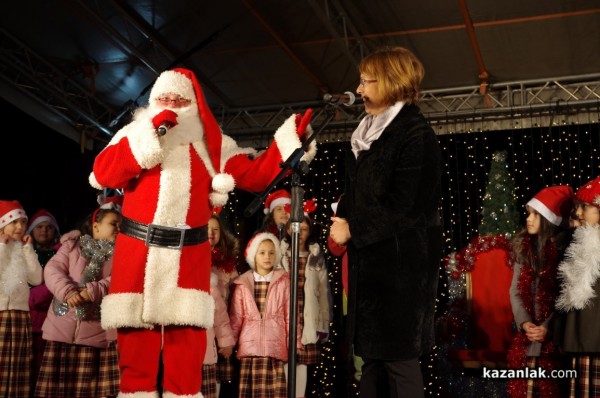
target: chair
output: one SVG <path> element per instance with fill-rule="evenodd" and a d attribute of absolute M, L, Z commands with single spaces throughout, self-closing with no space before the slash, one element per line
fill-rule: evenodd
<path fill-rule="evenodd" d="M 509 290 L 512 278 L 512 270 L 508 265 L 508 251 L 504 248 L 494 248 L 477 254 L 470 271 L 466 272 L 466 328 L 466 349 L 451 348 L 448 352 L 448 356 L 451 361 L 458 362 L 463 368 L 498 367 L 505 367 L 508 348 L 513 335 L 513 317 L 510 301 Z"/>

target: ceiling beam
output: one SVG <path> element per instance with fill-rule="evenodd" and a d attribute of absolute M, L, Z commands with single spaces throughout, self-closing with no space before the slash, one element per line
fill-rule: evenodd
<path fill-rule="evenodd" d="M 443 134 L 473 130 L 495 130 L 515 128 L 515 121 L 522 127 L 534 127 L 542 122 L 535 119 L 540 116 L 562 113 L 569 115 L 568 119 L 580 123 L 597 123 L 600 115 L 600 74 L 498 83 L 489 86 L 488 94 L 490 106 L 486 104 L 485 98 L 481 95 L 479 86 L 472 86 L 423 91 L 419 106 L 437 134 Z M 313 101 L 231 109 L 225 109 L 214 114 L 221 116 L 220 123 L 224 131 L 239 141 L 254 144 L 268 142 L 276 128 L 291 114 L 303 112 L 308 108 L 315 109 L 312 125 L 323 129 L 322 135 L 337 140 L 349 140 L 351 134 L 365 114 L 360 99 L 353 106 L 337 106 L 334 119 L 326 124 L 328 108 L 318 101 Z"/>
<path fill-rule="evenodd" d="M 270 25 L 256 8 L 251 4 L 249 0 L 242 0 L 242 2 L 263 27 L 273 38 L 284 52 L 300 67 L 304 74 L 308 76 L 323 94 L 328 93 L 329 89 L 328 87 L 301 59 L 291 48 L 287 43 Z"/>

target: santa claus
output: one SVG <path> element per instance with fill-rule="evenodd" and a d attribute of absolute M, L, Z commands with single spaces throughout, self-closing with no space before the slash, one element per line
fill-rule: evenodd
<path fill-rule="evenodd" d="M 125 190 L 122 208 L 123 222 L 116 241 L 110 290 L 102 304 L 102 324 L 104 328 L 117 328 L 121 375 L 120 398 L 158 398 L 157 377 L 161 352 L 163 364 L 162 397 L 200 397 L 202 363 L 206 346 L 205 329 L 213 324 L 214 305 L 210 292 L 211 253 L 207 235 L 207 224 L 213 208 L 223 206 L 234 187 L 255 192 L 263 190 L 281 170 L 280 163 L 300 147 L 311 117 L 310 109 L 303 115 L 292 115 L 276 131 L 273 144 L 257 157 L 255 149 L 238 147 L 233 139 L 223 134 L 208 106 L 194 73 L 185 69 L 175 69 L 161 73 L 150 92 L 148 107 L 137 110 L 132 122 L 118 131 L 109 144 L 96 158 L 90 178 L 91 185 L 99 190 L 107 187 Z M 302 159 L 310 162 L 317 151 L 314 141 Z"/>

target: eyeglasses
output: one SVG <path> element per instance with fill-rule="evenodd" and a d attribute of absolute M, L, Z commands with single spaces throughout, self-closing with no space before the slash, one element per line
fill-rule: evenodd
<path fill-rule="evenodd" d="M 379 81 L 376 79 L 360 79 L 359 82 L 359 86 L 363 86 L 364 87 L 367 83 L 371 83 Z"/>
<path fill-rule="evenodd" d="M 173 104 L 187 104 L 191 103 L 191 100 L 180 97 L 179 98 L 159 97 L 161 98 L 157 98 L 157 101 L 164 105 Z"/>

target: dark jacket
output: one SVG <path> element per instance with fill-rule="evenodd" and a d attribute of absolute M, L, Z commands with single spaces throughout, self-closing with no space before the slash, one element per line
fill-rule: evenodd
<path fill-rule="evenodd" d="M 347 218 L 352 238 L 348 245 L 349 267 L 349 341 L 353 341 L 356 354 L 368 359 L 399 360 L 415 358 L 428 352 L 434 342 L 434 311 L 440 263 L 442 255 L 442 229 L 439 213 L 442 164 L 440 148 L 435 134 L 416 105 L 405 105 L 400 112 L 368 150 L 360 153 L 357 160 L 351 151 L 347 160 L 346 190 L 338 208 L 339 216 Z"/>

